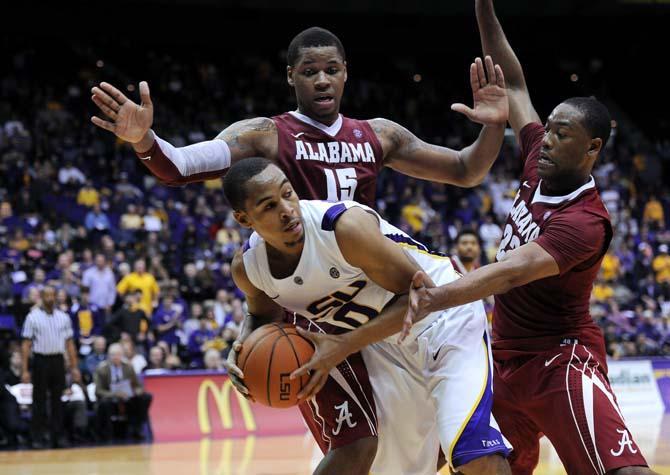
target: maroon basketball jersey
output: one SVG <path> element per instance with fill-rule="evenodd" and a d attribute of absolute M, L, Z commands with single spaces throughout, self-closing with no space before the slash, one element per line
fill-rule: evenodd
<path fill-rule="evenodd" d="M 496 296 L 493 321 L 495 348 L 515 350 L 540 350 L 546 345 L 556 345 L 558 337 L 578 338 L 580 343 L 603 346 L 601 332 L 589 313 L 589 297 L 602 260 L 612 237 L 612 229 L 609 216 L 601 200 L 592 177 L 587 183 L 566 196 L 544 196 L 541 191 L 541 180 L 537 174 L 537 164 L 544 132 L 542 124 L 532 123 L 523 128 L 520 133 L 522 156 L 526 158 L 520 187 L 507 220 L 496 260 L 501 260 L 506 252 L 534 240 L 555 259 L 560 270 L 558 275 L 535 281 L 513 289 L 505 294 Z"/>
<path fill-rule="evenodd" d="M 354 200 L 369 206 L 375 209 L 376 182 L 377 176 L 383 165 L 383 154 L 381 145 L 367 121 L 354 120 L 340 115 L 334 124 L 327 126 L 297 112 L 289 112 L 272 118 L 277 127 L 278 137 L 278 153 L 277 164 L 284 172 L 301 199 L 314 199 L 332 201 Z"/>

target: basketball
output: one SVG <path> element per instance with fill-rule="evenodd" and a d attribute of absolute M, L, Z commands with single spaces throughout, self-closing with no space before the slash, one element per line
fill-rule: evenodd
<path fill-rule="evenodd" d="M 305 375 L 295 380 L 289 379 L 291 373 L 310 360 L 314 352 L 312 344 L 306 339 L 300 336 L 293 325 L 273 323 L 259 327 L 251 333 L 244 342 L 238 358 L 238 366 L 244 374 L 244 382 L 255 401 L 261 404 L 275 408 L 287 408 L 297 404 L 297 395 L 309 380 L 309 376 Z"/>

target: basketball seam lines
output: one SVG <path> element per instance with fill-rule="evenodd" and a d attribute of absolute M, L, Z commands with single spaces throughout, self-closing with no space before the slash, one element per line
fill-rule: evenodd
<path fill-rule="evenodd" d="M 274 332 L 272 332 L 265 335 L 258 339 L 247 353 L 244 362 L 240 368 L 243 373 L 247 362 L 252 353 L 257 346 L 262 341 L 267 337 L 271 336 Z"/>
<path fill-rule="evenodd" d="M 274 355 L 274 351 L 277 344 L 281 337 L 280 335 L 273 343 L 272 348 L 270 353 L 270 357 L 267 369 L 267 380 L 266 384 L 267 400 L 269 406 L 272 407 L 272 401 L 270 395 L 270 381 L 272 370 L 272 363 Z M 275 324 L 277 327 L 279 326 Z"/>
<path fill-rule="evenodd" d="M 298 356 L 295 348 L 288 333 L 284 330 L 284 328 L 280 326 L 279 329 L 282 333 L 287 339 L 289 343 L 293 353 L 295 357 L 298 368 L 302 366 L 302 365 Z M 302 391 L 303 387 L 303 382 L 302 384 L 303 378 L 301 377 L 299 378 L 300 382 L 300 388 Z M 298 333 L 297 336 L 301 336 Z"/>

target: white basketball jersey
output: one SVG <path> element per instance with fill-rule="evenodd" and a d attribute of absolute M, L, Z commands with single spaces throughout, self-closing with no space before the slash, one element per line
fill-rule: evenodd
<path fill-rule="evenodd" d="M 383 219 L 371 208 L 353 201 L 336 203 L 313 200 L 300 200 L 303 221 L 304 235 L 304 246 L 300 260 L 293 274 L 283 279 L 277 279 L 272 276 L 269 266 L 265 241 L 255 231 L 244 248 L 243 257 L 247 275 L 252 284 L 265 293 L 283 307 L 307 318 L 322 331 L 329 333 L 340 333 L 351 330 L 376 317 L 394 299 L 395 295 L 376 284 L 359 268 L 351 266 L 340 253 L 334 230 L 336 221 L 346 209 L 356 206 L 374 214 L 378 218 L 381 232 L 398 245 L 418 263 L 437 285 L 449 283 L 459 277 L 448 257 L 431 254 L 426 247 Z M 417 334 L 431 323 L 440 313 L 436 312 L 414 326 L 411 333 Z M 395 272 L 390 266 L 387 272 Z"/>

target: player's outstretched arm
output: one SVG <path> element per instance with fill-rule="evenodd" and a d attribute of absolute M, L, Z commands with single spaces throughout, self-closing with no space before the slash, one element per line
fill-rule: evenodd
<path fill-rule="evenodd" d="M 281 320 L 283 315 L 283 309 L 271 299 L 267 295 L 252 284 L 248 277 L 245 269 L 241 251 L 238 251 L 234 257 L 231 266 L 232 276 L 237 287 L 245 293 L 248 310 L 242 325 L 240 333 L 233 345 L 224 364 L 236 389 L 246 396 L 251 397 L 243 381 L 244 375 L 237 365 L 237 357 L 242 348 L 244 341 L 253 330 L 265 324 Z"/>
<path fill-rule="evenodd" d="M 470 66 L 470 79 L 473 95 L 473 107 L 458 103 L 452 105 L 451 109 L 465 115 L 472 121 L 483 125 L 478 138 L 473 144 L 458 151 L 424 142 L 407 130 L 394 122 L 384 119 L 374 119 L 369 122 L 381 142 L 385 158 L 385 165 L 403 173 L 419 178 L 466 187 L 475 186 L 482 182 L 498 155 L 502 143 L 509 110 L 503 72 L 500 66 L 494 64 L 490 57 L 486 57 L 483 63 L 479 57 Z"/>
<path fill-rule="evenodd" d="M 104 120 L 97 116 L 91 118 L 92 122 L 99 127 L 113 133 L 121 139 L 131 144 L 144 165 L 162 182 L 169 185 L 179 185 L 206 180 L 222 176 L 230 166 L 238 160 L 255 156 L 262 156 L 273 160 L 277 153 L 277 136 L 274 122 L 268 118 L 257 118 L 239 121 L 233 124 L 220 133 L 215 140 L 206 141 L 183 147 L 175 147 L 159 137 L 151 128 L 153 121 L 153 105 L 150 95 L 148 83 L 143 81 L 139 85 L 141 101 L 139 105 L 129 99 L 119 90 L 111 84 L 104 82 L 92 89 L 92 100 L 108 120 Z"/>
<path fill-rule="evenodd" d="M 525 80 L 522 67 L 507 39 L 495 13 L 492 0 L 475 0 L 475 8 L 483 51 L 485 55 L 490 55 L 495 63 L 500 65 L 505 72 L 510 108 L 509 121 L 518 138 L 520 130 L 530 122 L 541 122 L 539 117 L 532 104 Z"/>
<path fill-rule="evenodd" d="M 410 325 L 420 320 L 429 313 L 462 305 L 493 295 L 505 293 L 512 289 L 540 279 L 559 274 L 559 267 L 553 256 L 534 241 L 506 253 L 504 260 L 481 267 L 457 280 L 445 285 L 435 287 L 424 284 L 425 274 L 419 272 L 413 277 L 410 289 L 410 301 L 405 318 L 405 325 Z"/>

